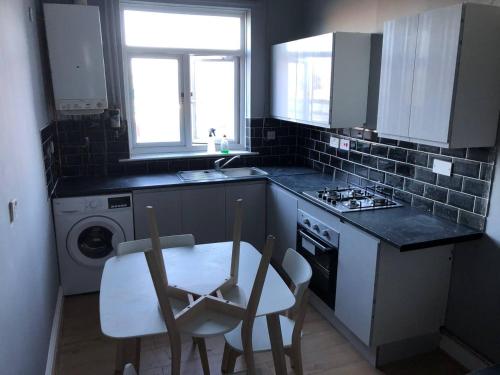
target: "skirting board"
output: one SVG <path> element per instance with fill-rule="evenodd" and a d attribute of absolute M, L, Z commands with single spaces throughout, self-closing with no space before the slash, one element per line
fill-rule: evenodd
<path fill-rule="evenodd" d="M 459 340 L 443 331 L 441 334 L 440 348 L 459 363 L 466 368 L 471 371 L 481 369 L 492 365 L 492 363 L 485 359 L 481 357 L 481 356 Z"/>
<path fill-rule="evenodd" d="M 55 367 L 58 341 L 60 336 L 60 331 L 62 319 L 63 303 L 64 299 L 62 287 L 59 286 L 56 304 L 54 314 L 49 345 L 46 366 L 45 375 L 51 375 L 55 374 Z"/>

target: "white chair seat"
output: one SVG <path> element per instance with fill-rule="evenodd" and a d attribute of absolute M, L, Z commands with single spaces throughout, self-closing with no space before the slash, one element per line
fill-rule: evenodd
<path fill-rule="evenodd" d="M 240 324 L 241 320 L 213 311 L 208 310 L 203 313 L 203 316 L 199 316 L 183 324 L 179 328 L 180 331 L 195 337 L 210 337 L 224 334 L 233 330 Z"/>
<path fill-rule="evenodd" d="M 252 334 L 252 344 L 254 352 L 262 352 L 271 350 L 271 346 L 266 317 L 264 316 L 260 316 L 255 319 Z M 292 335 L 295 323 L 295 322 L 287 317 L 280 315 L 280 322 L 282 334 L 283 344 L 285 348 L 292 346 Z M 226 342 L 234 349 L 240 352 L 243 352 L 243 348 L 241 330 L 241 323 L 237 326 L 238 327 L 225 335 Z"/>

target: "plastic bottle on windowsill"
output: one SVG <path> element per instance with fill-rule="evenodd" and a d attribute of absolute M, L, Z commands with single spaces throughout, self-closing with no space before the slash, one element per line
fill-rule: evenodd
<path fill-rule="evenodd" d="M 222 154 L 229 154 L 229 144 L 226 135 L 224 134 L 220 144 L 220 150 Z"/>
<path fill-rule="evenodd" d="M 212 154 L 216 153 L 215 140 L 215 130 L 214 128 L 210 128 L 209 131 L 209 136 L 207 144 L 207 153 Z"/>

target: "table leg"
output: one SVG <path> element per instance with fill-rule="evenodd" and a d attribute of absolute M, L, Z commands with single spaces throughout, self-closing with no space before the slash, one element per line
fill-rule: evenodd
<path fill-rule="evenodd" d="M 279 314 L 271 314 L 266 316 L 270 338 L 273 357 L 275 369 L 275 373 L 278 375 L 287 374 L 285 355 L 283 344 L 281 328 L 280 323 Z"/>
<path fill-rule="evenodd" d="M 127 363 L 132 363 L 135 368 L 137 372 L 139 372 L 140 362 L 140 358 L 141 342 L 140 338 L 132 338 L 128 339 L 117 340 L 117 346 L 115 368 L 115 374 L 122 374 L 124 367 Z"/>

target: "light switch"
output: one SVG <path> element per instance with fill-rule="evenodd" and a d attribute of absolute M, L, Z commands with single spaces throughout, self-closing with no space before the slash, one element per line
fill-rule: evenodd
<path fill-rule="evenodd" d="M 329 142 L 330 147 L 337 148 L 339 148 L 340 139 L 336 137 L 331 136 L 330 139 L 330 144 Z"/>
<path fill-rule="evenodd" d="M 274 131 L 267 131 L 266 134 L 266 140 L 275 140 L 276 138 L 276 132 Z"/>
<path fill-rule="evenodd" d="M 445 175 L 446 176 L 451 176 L 452 162 L 442 160 L 438 159 L 434 159 L 433 164 L 433 172 L 437 174 Z"/>
<path fill-rule="evenodd" d="M 17 199 L 13 199 L 9 201 L 8 205 L 9 213 L 9 217 L 10 223 L 13 223 L 17 216 L 17 206 L 18 204 Z"/>
<path fill-rule="evenodd" d="M 346 139 L 341 139 L 340 142 L 340 149 L 342 150 L 349 151 L 350 147 L 350 140 Z"/>

